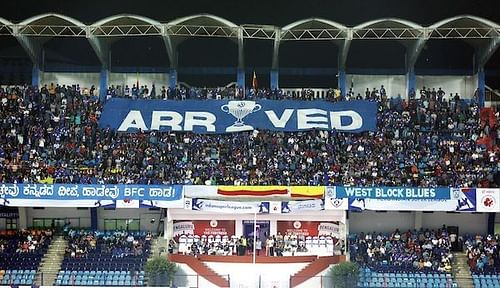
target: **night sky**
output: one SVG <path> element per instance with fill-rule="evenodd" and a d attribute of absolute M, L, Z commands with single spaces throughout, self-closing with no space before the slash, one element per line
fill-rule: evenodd
<path fill-rule="evenodd" d="M 214 0 L 200 1 L 180 0 L 176 1 L 146 0 L 114 0 L 110 1 L 98 0 L 79 1 L 67 0 L 48 1 L 40 0 L 29 0 L 27 1 L 3 1 L 0 16 L 10 20 L 21 20 L 40 13 L 55 12 L 68 15 L 87 23 L 115 14 L 124 13 L 132 13 L 147 16 L 164 22 L 175 18 L 198 13 L 211 13 L 228 19 L 238 24 L 270 24 L 282 26 L 299 19 L 311 17 L 322 17 L 349 25 L 355 25 L 362 22 L 384 17 L 401 17 L 422 24 L 431 24 L 442 19 L 462 14 L 471 14 L 487 18 L 494 21 L 500 22 L 499 1 L 481 0 L 456 0 L 452 1 L 436 0 L 405 1 L 343 0 L 330 1 L 320 0 L 257 1 L 253 0 L 241 1 Z"/>
<path fill-rule="evenodd" d="M 500 24 L 500 1 L 468 0 L 441 1 L 437 0 L 403 1 L 344 0 L 328 1 L 323 0 L 289 1 L 234 1 L 218 0 L 196 1 L 184 0 L 174 1 L 128 0 L 98 1 L 94 0 L 82 1 L 65 0 L 49 1 L 38 0 L 18 1 L 4 0 L 0 7 L 0 17 L 17 22 L 34 15 L 50 12 L 55 12 L 73 17 L 85 23 L 91 23 L 114 14 L 127 13 L 142 15 L 164 22 L 170 21 L 176 18 L 201 13 L 210 13 L 227 19 L 237 24 L 266 24 L 282 26 L 301 19 L 312 17 L 326 18 L 350 26 L 354 26 L 363 22 L 386 17 L 395 17 L 410 20 L 423 25 L 430 25 L 440 20 L 457 15 L 468 14 L 486 18 Z M 179 65 L 185 67 L 235 67 L 237 63 L 237 48 L 231 41 L 224 39 L 191 39 L 182 43 L 179 55 Z M 396 41 L 353 41 L 348 60 L 348 70 L 380 68 L 397 71 L 404 69 L 404 47 Z M 147 67 L 168 66 L 168 61 L 161 39 L 150 37 L 119 40 L 113 45 L 112 66 L 143 66 Z M 417 70 L 442 69 L 471 70 L 472 66 L 473 49 L 462 41 L 429 41 L 423 51 L 417 63 Z M 280 49 L 280 67 L 336 68 L 337 64 L 337 48 L 329 42 L 309 42 L 305 43 L 291 42 L 282 45 Z M 98 62 L 89 45 L 84 39 L 53 39 L 46 44 L 46 64 L 54 63 L 71 65 L 98 66 Z M 271 66 L 272 41 L 248 40 L 245 44 L 245 61 L 248 69 L 267 69 Z M 0 58 L 11 57 L 20 51 L 19 46 L 15 40 L 3 36 L 0 40 Z M 496 52 L 486 67 L 492 70 L 500 69 L 500 52 Z"/>

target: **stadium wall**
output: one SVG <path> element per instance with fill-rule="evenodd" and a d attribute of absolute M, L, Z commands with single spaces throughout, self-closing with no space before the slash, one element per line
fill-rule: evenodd
<path fill-rule="evenodd" d="M 120 86 L 124 87 L 126 84 L 130 87 L 138 82 L 140 86 L 147 85 L 150 90 L 153 84 L 155 84 L 156 90 L 156 95 L 160 94 L 162 86 L 168 87 L 169 75 L 168 73 L 113 73 L 112 71 L 109 75 L 109 81 L 108 85 Z"/>
<path fill-rule="evenodd" d="M 469 99 L 473 97 L 478 85 L 477 75 L 469 76 L 471 75 L 461 76 L 437 76 L 434 75 L 430 76 L 416 76 L 416 85 L 417 89 L 420 89 L 425 86 L 425 87 L 436 88 L 436 91 L 440 87 L 446 92 L 447 98 L 452 92 L 454 96 L 456 92 L 463 98 Z"/>
<path fill-rule="evenodd" d="M 35 219 L 56 219 L 69 220 L 71 227 L 77 227 L 86 228 L 90 227 L 91 223 L 90 216 L 90 209 L 88 208 L 43 208 L 19 207 L 19 212 L 20 216 L 18 225 L 23 228 L 22 217 L 21 218 L 22 213 L 21 210 L 25 209 L 26 217 L 26 227 L 32 227 Z"/>
<path fill-rule="evenodd" d="M 50 85 L 51 83 L 69 86 L 79 84 L 82 90 L 85 89 L 90 89 L 93 84 L 97 89 L 99 86 L 99 73 L 83 73 L 61 72 L 41 72 L 40 75 L 40 86 L 45 84 Z"/>
<path fill-rule="evenodd" d="M 397 227 L 401 230 L 426 228 L 433 229 L 441 228 L 443 224 L 447 226 L 458 226 L 460 234 L 470 233 L 471 234 L 479 233 L 483 235 L 487 233 L 487 227 L 488 213 L 458 213 L 436 212 L 394 212 L 372 211 L 355 212 L 350 212 L 348 221 L 350 233 L 373 232 L 377 232 L 388 233 L 393 232 Z"/>
<path fill-rule="evenodd" d="M 156 93 L 160 95 L 160 90 L 162 86 L 168 87 L 169 73 L 117 73 L 109 72 L 108 85 L 121 86 L 128 85 L 130 87 L 138 82 L 140 86 L 147 85 L 150 89 L 154 83 L 156 87 Z M 82 89 L 89 89 L 93 84 L 98 89 L 99 87 L 100 73 L 91 73 L 53 72 L 42 72 L 40 78 L 40 84 L 42 85 L 51 83 L 70 86 L 72 85 L 79 84 Z"/>
<path fill-rule="evenodd" d="M 371 75 L 349 74 L 347 76 L 347 89 L 353 85 L 353 90 L 356 96 L 359 92 L 364 98 L 366 88 L 372 89 L 375 88 L 379 89 L 382 84 L 386 90 L 387 95 L 394 97 L 400 95 L 405 99 L 407 95 L 407 84 L 406 75 Z M 416 78 L 416 89 L 419 90 L 425 87 L 438 89 L 440 86 L 446 93 L 446 98 L 448 98 L 451 92 L 452 94 L 458 93 L 463 98 L 469 99 L 473 97 L 474 93 L 478 86 L 477 75 L 449 76 L 423 75 L 418 75 Z M 418 97 L 420 91 L 416 91 Z"/>
<path fill-rule="evenodd" d="M 406 75 L 370 75 L 348 74 L 347 76 L 346 91 L 353 85 L 353 90 L 356 96 L 359 92 L 364 98 L 365 94 L 366 88 L 369 88 L 371 92 L 373 88 L 380 89 L 382 84 L 386 90 L 387 95 L 396 97 L 400 94 L 403 99 L 407 95 L 406 90 Z"/>
<path fill-rule="evenodd" d="M 102 230 L 105 226 L 104 225 L 104 220 L 109 219 L 121 219 L 125 220 L 132 219 L 140 219 L 140 231 L 157 231 L 161 214 L 161 210 L 137 209 L 111 209 L 99 208 L 97 213 L 98 219 L 98 228 Z M 154 219 L 154 221 L 151 220 Z"/>

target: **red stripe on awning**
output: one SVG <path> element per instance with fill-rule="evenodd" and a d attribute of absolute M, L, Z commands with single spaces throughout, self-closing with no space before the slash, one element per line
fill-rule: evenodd
<path fill-rule="evenodd" d="M 218 189 L 218 194 L 226 196 L 265 196 L 280 195 L 284 195 L 288 194 L 288 190 L 287 189 L 279 190 L 267 190 L 261 191 L 247 190 L 241 189 L 243 190 L 224 190 Z"/>

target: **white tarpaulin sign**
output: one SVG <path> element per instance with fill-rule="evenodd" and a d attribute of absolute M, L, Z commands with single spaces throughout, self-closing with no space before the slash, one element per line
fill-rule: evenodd
<path fill-rule="evenodd" d="M 181 235 L 193 235 L 195 226 L 194 226 L 193 222 L 189 221 L 184 221 L 182 222 L 177 222 L 173 224 L 173 237 L 175 237 Z"/>
<path fill-rule="evenodd" d="M 500 212 L 500 202 L 499 204 L 500 196 L 500 189 L 489 189 L 477 188 L 476 191 L 477 208 L 477 212 Z"/>
<path fill-rule="evenodd" d="M 317 199 L 313 200 L 295 201 L 282 202 L 281 207 L 281 212 L 284 213 L 293 213 L 305 211 L 319 211 L 324 210 L 324 204 L 323 199 Z"/>
<path fill-rule="evenodd" d="M 265 213 L 269 213 L 269 202 L 246 202 L 226 201 L 222 201 L 203 199 L 193 198 L 190 200 L 191 204 L 191 209 L 189 210 L 208 212 L 222 213 L 243 214 Z M 189 209 L 189 201 L 185 201 L 185 209 Z"/>

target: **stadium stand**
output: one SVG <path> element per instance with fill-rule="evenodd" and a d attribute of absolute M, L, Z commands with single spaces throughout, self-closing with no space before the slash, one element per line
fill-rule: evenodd
<path fill-rule="evenodd" d="M 102 232 L 98 231 L 81 231 L 69 230 L 67 237 L 69 244 L 61 268 L 61 270 L 57 276 L 56 285 L 61 286 L 143 286 L 145 274 L 144 271 L 144 265 L 150 253 L 151 243 L 151 236 L 143 232 L 133 232 L 111 231 Z"/>
<path fill-rule="evenodd" d="M 479 235 L 472 236 L 466 234 L 465 239 L 466 254 L 468 259 L 468 263 L 472 273 L 473 273 L 473 278 L 474 286 L 478 288 L 485 287 L 500 287 L 500 269 L 499 246 L 499 235 L 489 235 L 485 236 Z"/>
<path fill-rule="evenodd" d="M 31 285 L 35 279 L 36 272 L 43 256 L 46 253 L 51 241 L 52 231 L 48 230 L 44 231 L 40 230 L 21 230 L 23 231 L 2 230 L 0 233 L 0 280 L 2 285 Z"/>
<path fill-rule="evenodd" d="M 403 232 L 397 229 L 390 235 L 385 235 L 381 233 L 364 233 L 350 235 L 350 252 L 351 260 L 356 261 L 362 268 L 358 285 L 362 287 L 453 287 L 452 270 L 453 255 L 450 250 L 451 246 L 446 228 L 433 230 L 426 229 Z"/>
<path fill-rule="evenodd" d="M 375 133 L 348 134 L 331 131 L 316 131 L 293 133 L 259 131 L 222 135 L 205 135 L 185 133 L 154 132 L 125 135 L 106 129 L 100 129 L 97 124 L 102 106 L 95 96 L 83 96 L 77 88 L 52 85 L 39 91 L 30 87 L 7 87 L 0 90 L 2 108 L 0 115 L 3 121 L 0 131 L 5 137 L 0 140 L 0 180 L 7 183 L 102 183 L 177 184 L 284 185 L 350 185 L 487 187 L 500 187 L 499 163 L 500 153 L 497 147 L 500 135 L 499 117 L 490 122 L 482 119 L 477 105 L 459 98 L 445 99 L 434 93 L 424 94 L 418 99 L 407 101 L 400 98 L 386 98 L 379 92 L 369 93 L 369 99 L 379 103 L 378 124 L 379 130 Z"/>

